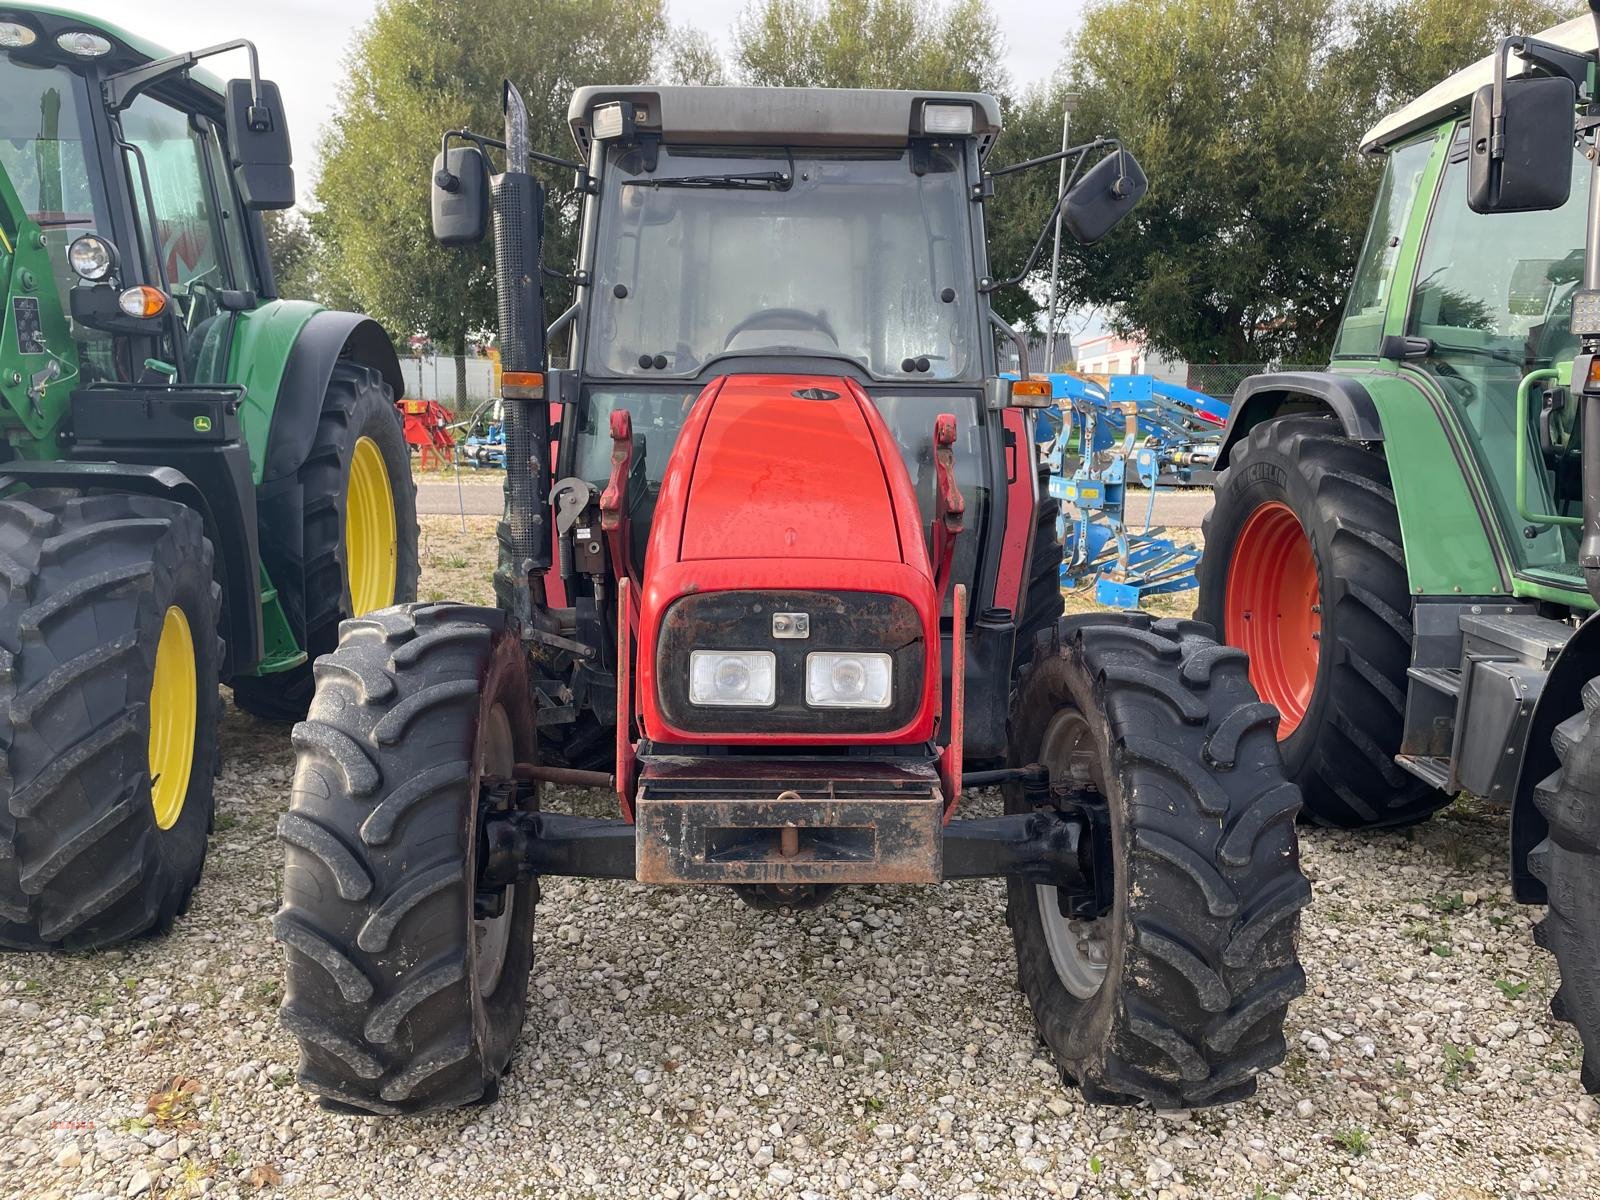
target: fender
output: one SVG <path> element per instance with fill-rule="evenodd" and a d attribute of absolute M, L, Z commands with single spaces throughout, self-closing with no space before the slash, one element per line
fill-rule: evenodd
<path fill-rule="evenodd" d="M 179 451 L 170 446 L 117 446 L 118 461 L 13 461 L 0 468 L 0 493 L 19 483 L 31 488 L 55 486 L 78 489 L 102 487 L 168 500 L 199 512 L 216 554 L 216 568 L 223 595 L 222 633 L 225 637 L 221 676 L 226 679 L 253 668 L 263 655 L 264 636 L 255 495 L 251 484 L 249 459 L 243 445 L 237 442 Z M 125 461 L 139 456 L 153 459 L 148 463 Z M 177 458 L 185 470 L 167 464 Z"/>
<path fill-rule="evenodd" d="M 1514 900 L 1527 904 L 1546 904 L 1546 886 L 1528 871 L 1528 853 L 1548 835 L 1548 825 L 1532 799 L 1536 785 L 1557 769 L 1559 765 L 1551 743 L 1555 727 L 1581 709 L 1581 691 L 1586 683 L 1600 675 L 1600 622 L 1592 615 L 1573 634 L 1552 667 L 1534 709 L 1513 795 L 1511 818 L 1510 861 Z"/>
<path fill-rule="evenodd" d="M 1268 419 L 1288 413 L 1328 412 L 1339 418 L 1347 438 L 1368 442 L 1382 442 L 1384 435 L 1378 408 L 1365 386 L 1356 378 L 1330 372 L 1280 372 L 1253 376 L 1243 381 L 1234 394 L 1228 422 L 1216 464 L 1217 471 L 1226 466 L 1233 445 L 1247 434 L 1252 427 Z"/>
<path fill-rule="evenodd" d="M 277 392 L 260 480 L 263 485 L 292 475 L 301 467 L 310 451 L 327 386 L 337 361 L 345 356 L 378 369 L 398 400 L 404 395 L 404 382 L 397 356 L 388 335 L 374 319 L 360 314 L 326 310 L 317 313 L 304 324 L 290 351 Z"/>

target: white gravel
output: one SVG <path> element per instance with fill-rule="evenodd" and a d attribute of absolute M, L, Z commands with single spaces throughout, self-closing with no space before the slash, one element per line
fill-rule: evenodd
<path fill-rule="evenodd" d="M 530 1019 L 501 1101 L 489 1107 L 408 1121 L 325 1114 L 294 1086 L 295 1045 L 274 1022 L 282 968 L 269 932 L 281 858 L 271 833 L 290 778 L 291 756 L 282 733 L 229 710 L 218 832 L 194 908 L 169 939 L 96 955 L 0 957 L 0 1193 L 28 1197 L 226 1196 L 403 1197 L 995 1196 L 1216 1197 L 1583 1197 L 1600 1195 L 1600 1109 L 1577 1088 L 1578 1040 L 1547 1015 L 1553 966 L 1530 940 L 1532 913 L 1510 904 L 1503 880 L 1504 817 L 1457 808 L 1410 836 L 1305 834 L 1303 852 L 1317 892 L 1302 938 L 1311 991 L 1290 1010 L 1290 1056 L 1249 1103 L 1179 1115 L 1086 1107 L 1042 1058 L 1018 994 L 999 883 L 854 890 L 818 913 L 757 914 L 725 894 L 555 880 L 540 910 Z M 596 812 L 604 797 L 568 794 L 565 803 Z"/>

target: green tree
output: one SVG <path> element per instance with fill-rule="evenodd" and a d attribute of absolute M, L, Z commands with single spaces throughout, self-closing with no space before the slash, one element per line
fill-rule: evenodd
<path fill-rule="evenodd" d="M 565 117 L 573 88 L 592 82 L 630 83 L 646 79 L 667 29 L 659 0 L 386 0 L 357 39 L 335 115 L 324 132 L 316 195 L 320 208 L 316 230 L 362 306 L 400 338 L 419 332 L 456 353 L 458 401 L 465 402 L 465 351 L 469 335 L 494 328 L 495 310 L 489 247 L 466 251 L 435 245 L 429 231 L 428 179 L 443 131 L 465 127 L 496 136 L 502 128 L 501 81 L 515 80 L 529 104 L 532 148 L 569 157 L 574 153 Z M 560 269 L 572 263 L 577 203 L 557 191 L 548 210 L 547 262 Z M 565 288 L 551 288 L 553 305 L 565 300 Z"/>
<path fill-rule="evenodd" d="M 1002 39 L 986 0 L 955 0 L 943 5 L 910 0 L 756 0 L 741 15 L 734 30 L 733 59 L 742 82 L 771 86 L 935 89 L 1005 91 L 1007 80 L 1001 60 Z"/>
<path fill-rule="evenodd" d="M 279 295 L 287 298 L 314 299 L 311 276 L 312 266 L 316 259 L 317 249 L 308 221 L 297 210 L 272 210 L 263 214 L 265 235 Z"/>
<path fill-rule="evenodd" d="M 690 27 L 680 27 L 672 30 L 667 37 L 663 75 L 666 82 L 677 85 L 725 86 L 729 81 L 727 68 L 718 49 L 703 31 Z"/>
<path fill-rule="evenodd" d="M 1387 110 L 1486 53 L 1505 30 L 1537 30 L 1575 13 L 1575 4 L 1531 0 L 1299 0 L 1096 0 L 1068 49 L 1071 67 L 1050 86 L 1030 93 L 999 148 L 1003 159 L 1048 153 L 1059 146 L 1061 106 L 1067 91 L 1081 93 L 1073 140 L 1114 131 L 1134 151 L 1150 177 L 1150 195 L 1118 231 L 1096 247 L 1063 249 L 1063 285 L 1073 303 L 1105 306 L 1118 329 L 1140 332 L 1156 349 L 1194 361 L 1313 361 L 1326 358 L 1367 221 L 1380 164 L 1356 151 L 1361 134 Z M 1054 176 L 1029 178 L 996 197 L 996 270 L 1021 263 L 1024 235 L 1045 219 L 1053 199 Z"/>

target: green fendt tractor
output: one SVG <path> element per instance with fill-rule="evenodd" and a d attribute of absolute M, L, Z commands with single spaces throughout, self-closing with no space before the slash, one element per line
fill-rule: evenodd
<path fill-rule="evenodd" d="M 403 386 L 391 341 L 371 319 L 277 297 L 260 212 L 294 203 L 289 143 L 278 88 L 259 76 L 254 47 L 241 41 L 170 57 L 119 30 L 58 9 L 0 6 L 0 513 L 0 947 L 82 949 L 166 928 L 186 904 L 203 866 L 218 758 L 219 682 L 229 684 L 240 708 L 281 719 L 302 715 L 313 691 L 309 658 L 334 647 L 340 619 L 414 597 L 417 571 L 414 491 L 394 400 Z M 198 59 L 225 51 L 247 51 L 251 77 L 222 83 L 194 69 Z"/>
<path fill-rule="evenodd" d="M 1533 37 L 1504 38 L 1494 55 L 1445 81 L 1371 130 L 1363 146 L 1388 162 L 1329 371 L 1264 375 L 1247 380 L 1236 394 L 1200 577 L 1200 614 L 1249 655 L 1257 691 L 1280 709 L 1280 750 L 1312 820 L 1339 827 L 1390 826 L 1421 820 L 1463 791 L 1510 806 L 1513 891 L 1521 902 L 1550 904 L 1538 938 L 1556 954 L 1564 981 L 1551 1007 L 1578 1026 L 1585 1044 L 1584 1086 L 1600 1091 L 1600 721 L 1600 624 L 1590 618 L 1600 597 L 1600 186 L 1595 185 L 1596 55 L 1600 0 L 1590 0 L 1592 14 Z"/>

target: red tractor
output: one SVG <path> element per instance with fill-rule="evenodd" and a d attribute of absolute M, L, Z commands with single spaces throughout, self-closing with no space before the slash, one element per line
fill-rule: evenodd
<path fill-rule="evenodd" d="M 981 94 L 662 87 L 584 88 L 569 109 L 581 163 L 529 152 L 521 99 L 507 86 L 505 140 L 451 130 L 434 165 L 434 233 L 454 244 L 493 236 L 505 375 L 507 475 L 495 606 L 405 605 L 345 623 L 340 647 L 318 661 L 311 717 L 298 726 L 283 905 L 274 927 L 288 954 L 284 1023 L 302 1042 L 301 1084 L 334 1107 L 394 1114 L 492 1099 L 525 1021 L 538 878 L 553 874 L 728 886 L 752 905 L 807 908 L 841 886 L 1005 875 L 1020 984 L 1064 1077 L 1095 1101 L 1193 1107 L 1241 1098 L 1284 1053 L 1283 1012 L 1304 986 L 1295 951 L 1298 914 L 1309 898 L 1294 835 L 1299 792 L 1283 778 L 1273 709 L 1256 698 L 1243 652 L 1216 644 L 1204 625 L 1129 615 L 1062 618 L 1054 508 L 1038 488 L 1026 418 L 1050 393 L 1027 373 L 1024 344 L 995 314 L 985 243 L 983 209 L 1000 175 L 1067 158 L 1072 176 L 1055 205 L 1078 240 L 1095 241 L 1135 206 L 1146 186 L 1135 160 L 1110 138 L 998 171 L 983 166 L 1001 125 L 995 98 Z M 544 196 L 529 159 L 574 171 L 582 209 L 576 304 L 545 329 L 541 281 Z M 540 811 L 547 782 L 614 788 L 619 815 L 603 820 Z M 962 790 L 999 785 L 1004 814 L 959 817 Z M 1000 375 L 998 332 L 1024 356 L 1019 382 Z M 567 335 L 572 369 L 547 369 L 547 340 Z M 504 151 L 504 171 L 490 179 L 489 150 Z"/>

